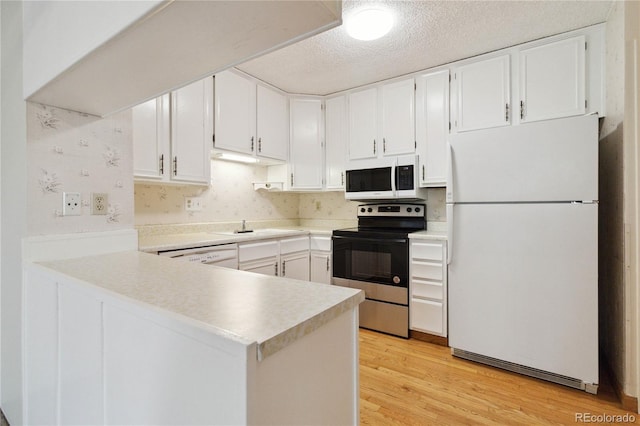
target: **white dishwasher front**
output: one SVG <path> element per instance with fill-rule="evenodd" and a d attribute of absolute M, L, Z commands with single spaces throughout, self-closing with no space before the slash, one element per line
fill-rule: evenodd
<path fill-rule="evenodd" d="M 238 251 L 237 244 L 234 243 L 230 244 L 226 244 L 177 250 L 170 251 L 158 252 L 158 255 L 184 261 L 200 263 L 236 269 L 238 269 Z"/>

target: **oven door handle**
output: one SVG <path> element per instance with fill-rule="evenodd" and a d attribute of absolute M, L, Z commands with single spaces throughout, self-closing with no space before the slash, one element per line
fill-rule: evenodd
<path fill-rule="evenodd" d="M 380 244 L 387 243 L 394 243 L 407 244 L 409 239 L 404 238 L 382 239 L 369 238 L 355 237 L 351 237 L 333 236 L 332 238 L 334 241 L 334 245 L 333 249 L 336 250 L 335 242 L 340 243 L 349 242 L 347 243 L 366 242 L 371 242 Z"/>

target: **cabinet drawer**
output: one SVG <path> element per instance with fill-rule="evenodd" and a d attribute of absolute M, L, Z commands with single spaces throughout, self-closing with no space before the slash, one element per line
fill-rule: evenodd
<path fill-rule="evenodd" d="M 271 241 L 243 244 L 239 244 L 238 249 L 238 256 L 239 262 L 245 262 L 253 260 L 265 258 L 271 256 L 278 256 L 278 241 Z"/>
<path fill-rule="evenodd" d="M 439 281 L 443 281 L 443 267 L 442 263 L 423 262 L 413 261 L 410 266 L 411 270 L 411 276 L 414 277 L 433 280 Z"/>
<path fill-rule="evenodd" d="M 411 286 L 411 297 L 426 298 L 432 299 L 443 300 L 443 284 L 440 282 L 431 282 L 414 279 L 412 277 Z"/>
<path fill-rule="evenodd" d="M 441 243 L 424 243 L 412 243 L 411 248 L 411 257 L 414 259 L 423 259 L 428 260 L 443 261 L 443 247 Z"/>
<path fill-rule="evenodd" d="M 310 238 L 310 249 L 318 251 L 331 251 L 331 237 L 327 236 L 311 235 Z"/>
<path fill-rule="evenodd" d="M 296 237 L 280 240 L 280 253 L 283 254 L 291 253 L 301 251 L 309 251 L 309 239 L 308 234 L 300 237 Z"/>
<path fill-rule="evenodd" d="M 444 335 L 444 311 L 442 302 L 438 302 L 416 299 L 411 299 L 410 310 L 410 328 L 416 330 L 440 335 Z"/>

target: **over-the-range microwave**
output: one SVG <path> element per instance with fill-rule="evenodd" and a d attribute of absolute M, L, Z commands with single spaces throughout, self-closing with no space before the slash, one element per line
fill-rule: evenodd
<path fill-rule="evenodd" d="M 359 160 L 350 162 L 346 171 L 346 181 L 345 196 L 347 200 L 369 201 L 374 200 L 425 200 L 427 195 L 427 188 L 420 188 L 419 181 L 419 164 L 417 155 L 395 157 L 367 160 Z"/>

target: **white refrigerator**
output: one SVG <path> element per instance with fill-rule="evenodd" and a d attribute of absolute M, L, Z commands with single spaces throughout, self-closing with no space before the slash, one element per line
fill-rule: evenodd
<path fill-rule="evenodd" d="M 590 115 L 457 134 L 451 137 L 449 143 L 449 177 L 447 189 L 449 318 L 449 343 L 455 355 L 574 387 L 594 393 L 598 390 L 598 116 Z"/>

